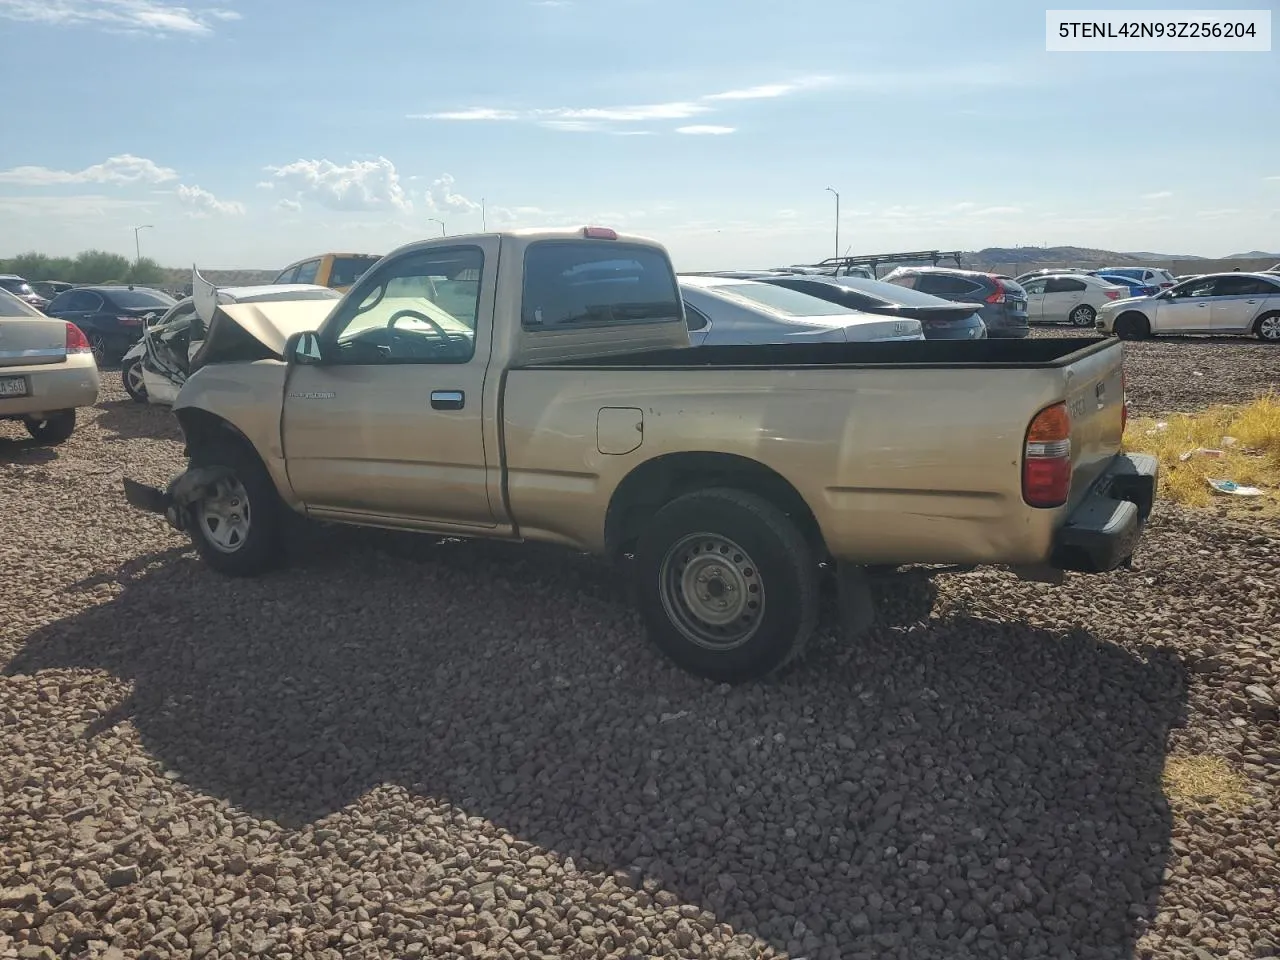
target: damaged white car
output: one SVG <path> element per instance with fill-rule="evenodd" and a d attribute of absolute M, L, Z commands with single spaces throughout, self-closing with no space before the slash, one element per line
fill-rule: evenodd
<path fill-rule="evenodd" d="M 156 322 L 144 328 L 142 338 L 123 356 L 121 374 L 125 389 L 136 402 L 171 406 L 188 377 L 208 359 L 203 351 L 219 306 L 287 301 L 326 301 L 330 307 L 343 296 L 340 292 L 313 284 L 279 284 L 225 287 L 220 288 L 193 270 L 193 296 L 180 301 Z M 270 349 L 276 338 L 268 335 L 265 345 Z"/>

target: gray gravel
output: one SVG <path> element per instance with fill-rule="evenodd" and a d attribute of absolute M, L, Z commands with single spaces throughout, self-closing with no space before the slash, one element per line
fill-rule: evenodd
<path fill-rule="evenodd" d="M 1160 507 L 1134 571 L 1046 587 L 994 572 L 939 577 L 932 617 L 925 581 L 907 578 L 880 588 L 887 622 L 856 648 L 824 631 L 806 660 L 778 681 L 727 689 L 684 676 L 647 645 L 616 575 L 593 561 L 547 549 L 298 526 L 290 569 L 256 582 L 229 582 L 206 571 L 176 533 L 125 508 L 118 491 L 122 473 L 162 480 L 182 462 L 167 412 L 129 404 L 111 374 L 104 402 L 57 453 L 32 448 L 0 424 L 0 665 L 0 957 L 903 957 L 1251 957 L 1280 955 L 1278 699 L 1280 695 L 1280 529 L 1230 527 L 1209 515 Z M 1167 756 L 1220 756 L 1242 777 L 1248 805 L 1169 804 L 1160 785 Z M 1183 402 L 1138 378 L 1163 362 L 1164 344 L 1140 344 L 1131 354 L 1130 389 Z M 1197 363 L 1240 366 L 1237 352 L 1179 345 Z"/>

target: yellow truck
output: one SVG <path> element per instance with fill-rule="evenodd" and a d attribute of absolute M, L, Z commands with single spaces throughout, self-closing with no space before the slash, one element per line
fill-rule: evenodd
<path fill-rule="evenodd" d="M 190 467 L 163 490 L 125 480 L 126 495 L 134 506 L 162 513 L 190 535 L 207 564 L 228 575 L 257 575 L 281 561 L 282 520 L 289 509 L 322 520 L 455 536 L 542 541 L 629 562 L 650 638 L 685 669 L 728 682 L 768 675 L 800 653 L 816 622 L 821 569 L 835 563 L 851 621 L 866 622 L 864 568 L 910 564 L 1008 565 L 1037 580 L 1127 565 L 1151 509 L 1158 480 L 1155 458 L 1120 451 L 1126 413 L 1120 343 L 1112 339 L 1047 339 L 690 347 L 682 303 L 668 253 L 654 241 L 589 227 L 457 236 L 410 244 L 386 256 L 339 301 L 221 304 L 206 290 L 209 334 L 173 407 L 185 434 Z"/>

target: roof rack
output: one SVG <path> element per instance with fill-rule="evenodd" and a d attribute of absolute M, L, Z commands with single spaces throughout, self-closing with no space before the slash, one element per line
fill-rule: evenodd
<path fill-rule="evenodd" d="M 928 250 L 855 256 L 831 257 L 811 266 L 820 267 L 833 267 L 838 272 L 842 268 L 846 269 L 853 266 L 866 266 L 871 268 L 874 273 L 881 264 L 927 263 L 937 266 L 942 259 L 953 259 L 958 269 L 962 267 L 962 251 L 950 251 Z"/>

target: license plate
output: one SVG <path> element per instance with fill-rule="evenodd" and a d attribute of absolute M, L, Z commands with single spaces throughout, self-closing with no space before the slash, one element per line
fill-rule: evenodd
<path fill-rule="evenodd" d="M 25 377 L 0 377 L 0 397 L 19 397 L 26 396 L 28 392 L 27 382 Z"/>

